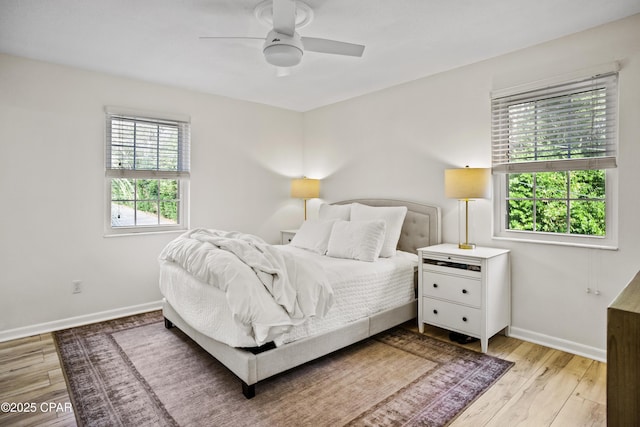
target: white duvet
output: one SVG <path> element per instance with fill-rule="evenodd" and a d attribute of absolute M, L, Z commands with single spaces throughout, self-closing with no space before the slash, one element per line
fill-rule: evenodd
<path fill-rule="evenodd" d="M 182 268 L 200 281 L 222 291 L 235 321 L 249 329 L 257 345 L 262 345 L 293 326 L 304 323 L 309 318 L 326 316 L 334 301 L 333 292 L 321 265 L 307 260 L 303 263 L 297 258 L 266 243 L 258 237 L 237 232 L 201 229 L 195 229 L 185 233 L 168 244 L 159 256 L 160 263 L 172 263 Z"/>

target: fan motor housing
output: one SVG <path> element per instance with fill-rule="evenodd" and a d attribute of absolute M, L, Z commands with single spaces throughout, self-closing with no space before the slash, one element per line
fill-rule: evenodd
<path fill-rule="evenodd" d="M 272 30 L 266 37 L 263 49 L 263 53 L 268 63 L 280 67 L 287 67 L 294 66 L 300 63 L 303 55 L 303 45 L 300 37 L 298 33 L 294 32 L 293 36 L 282 34 Z"/>

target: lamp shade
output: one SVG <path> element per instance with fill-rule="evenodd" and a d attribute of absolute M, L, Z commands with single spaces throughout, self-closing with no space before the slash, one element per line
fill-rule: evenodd
<path fill-rule="evenodd" d="M 449 169 L 445 170 L 445 196 L 448 198 L 465 199 L 490 198 L 490 168 L 471 168 L 467 167 L 458 169 Z"/>
<path fill-rule="evenodd" d="M 293 179 L 291 185 L 291 197 L 294 198 L 307 199 L 318 198 L 319 196 L 320 181 L 316 179 L 301 178 L 299 179 Z"/>

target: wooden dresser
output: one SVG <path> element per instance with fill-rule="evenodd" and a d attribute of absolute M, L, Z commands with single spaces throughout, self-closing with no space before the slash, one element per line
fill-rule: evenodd
<path fill-rule="evenodd" d="M 607 423 L 608 427 L 627 426 L 640 426 L 640 271 L 608 308 L 607 341 Z"/>

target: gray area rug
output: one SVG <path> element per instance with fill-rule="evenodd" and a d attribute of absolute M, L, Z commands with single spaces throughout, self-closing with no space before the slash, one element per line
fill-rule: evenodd
<path fill-rule="evenodd" d="M 259 383 L 256 397 L 248 401 L 241 393 L 240 380 L 176 328 L 165 330 L 160 311 L 56 332 L 55 336 L 79 425 L 94 426 L 278 426 L 401 425 L 443 426 L 449 423 L 511 367 L 513 363 L 464 349 L 399 327 Z"/>

